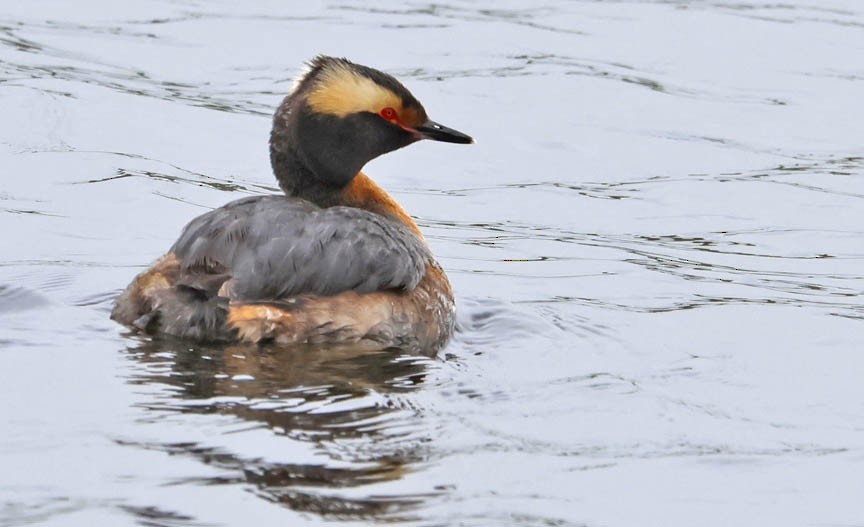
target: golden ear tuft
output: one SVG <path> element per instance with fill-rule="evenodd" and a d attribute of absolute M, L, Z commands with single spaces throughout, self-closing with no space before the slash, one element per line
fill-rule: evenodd
<path fill-rule="evenodd" d="M 313 111 L 342 117 L 354 113 L 366 111 L 377 113 L 383 108 L 391 107 L 401 114 L 402 110 L 402 102 L 399 96 L 365 76 L 353 71 L 349 65 L 338 62 L 329 65 L 321 71 L 314 87 L 306 100 Z"/>

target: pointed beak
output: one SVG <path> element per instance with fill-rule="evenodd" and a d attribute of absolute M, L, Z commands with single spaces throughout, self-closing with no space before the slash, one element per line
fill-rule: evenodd
<path fill-rule="evenodd" d="M 427 139 L 444 142 L 463 144 L 474 144 L 473 138 L 465 134 L 437 123 L 430 120 L 414 129 L 422 139 Z"/>

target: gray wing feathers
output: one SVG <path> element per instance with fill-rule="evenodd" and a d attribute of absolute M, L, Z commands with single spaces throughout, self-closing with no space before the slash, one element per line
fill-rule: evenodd
<path fill-rule="evenodd" d="M 283 197 L 269 196 L 240 199 L 198 217 L 188 224 L 171 250 L 180 258 L 184 268 L 197 270 L 230 269 L 236 253 L 249 243 L 250 236 L 257 239 L 262 237 L 264 230 L 270 227 L 298 222 L 302 215 L 315 211 L 318 207 L 301 200 L 289 200 Z"/>
<path fill-rule="evenodd" d="M 431 255 L 423 241 L 405 227 L 384 217 L 361 209 L 342 207 L 320 209 L 306 201 L 278 196 L 268 196 L 239 200 L 196 218 L 186 228 L 172 249 L 188 272 L 225 273 L 232 276 L 232 294 L 236 299 L 255 300 L 277 299 L 305 293 L 331 295 L 350 290 L 362 293 L 394 288 L 413 289 L 422 278 Z"/>

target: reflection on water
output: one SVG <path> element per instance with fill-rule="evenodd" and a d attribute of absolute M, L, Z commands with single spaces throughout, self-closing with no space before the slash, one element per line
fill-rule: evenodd
<path fill-rule="evenodd" d="M 192 457 L 232 474 L 215 478 L 206 484 L 252 484 L 259 496 L 299 511 L 339 517 L 382 517 L 404 512 L 431 496 L 374 496 L 354 498 L 339 494 L 346 488 L 397 480 L 424 460 L 426 436 L 417 418 L 423 411 L 399 396 L 422 387 L 430 359 L 402 354 L 397 350 L 365 351 L 348 348 L 333 349 L 261 347 L 252 345 L 217 347 L 190 347 L 180 341 L 141 342 L 126 352 L 141 367 L 129 382 L 162 386 L 161 395 L 144 406 L 154 414 L 155 423 L 167 413 L 218 415 L 236 418 L 228 427 L 240 431 L 264 428 L 287 441 L 306 443 L 328 461 L 308 464 L 273 462 L 259 456 L 252 457 L 196 443 L 143 444 L 124 440 L 127 445 Z"/>

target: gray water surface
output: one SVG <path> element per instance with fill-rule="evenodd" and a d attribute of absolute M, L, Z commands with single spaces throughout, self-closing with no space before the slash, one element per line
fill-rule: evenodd
<path fill-rule="evenodd" d="M 134 2 L 3 2 L 0 20 L 0 525 L 225 526 L 404 524 L 430 526 L 864 526 L 864 5 L 856 0 L 714 1 L 382 2 L 158 1 Z M 276 192 L 266 151 L 271 115 L 306 60 L 318 53 L 338 55 L 394 73 L 421 99 L 433 119 L 477 137 L 478 145 L 419 144 L 376 160 L 365 169 L 416 217 L 458 292 L 459 332 L 437 358 L 343 350 L 207 347 L 135 337 L 107 318 L 114 298 L 133 276 L 165 251 L 191 217 L 245 195 Z"/>

